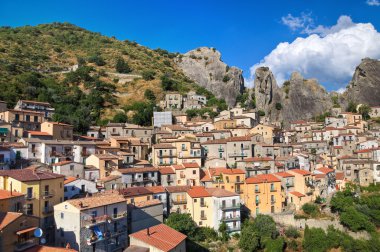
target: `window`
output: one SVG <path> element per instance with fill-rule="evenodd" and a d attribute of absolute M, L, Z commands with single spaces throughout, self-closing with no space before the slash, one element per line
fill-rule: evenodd
<path fill-rule="evenodd" d="M 38 122 L 38 116 L 34 116 L 34 122 Z"/>
<path fill-rule="evenodd" d="M 60 215 L 61 219 L 64 219 L 64 213 L 62 211 Z"/>
<path fill-rule="evenodd" d="M 74 165 L 70 165 L 70 171 L 73 171 L 74 169 Z"/>
<path fill-rule="evenodd" d="M 98 217 L 97 216 L 97 211 L 95 210 L 96 211 L 92 211 L 91 216 L 94 218 Z"/>
<path fill-rule="evenodd" d="M 197 199 L 194 199 L 194 203 L 198 202 L 197 201 Z"/>
<path fill-rule="evenodd" d="M 147 200 L 150 200 L 150 196 L 147 196 Z"/>
<path fill-rule="evenodd" d="M 201 198 L 200 201 L 201 206 L 205 206 L 204 198 Z"/>
<path fill-rule="evenodd" d="M 60 228 L 60 236 L 63 237 L 64 237 L 64 229 L 62 228 Z"/>
<path fill-rule="evenodd" d="M 197 174 L 196 170 L 193 170 L 193 175 L 196 175 Z"/>

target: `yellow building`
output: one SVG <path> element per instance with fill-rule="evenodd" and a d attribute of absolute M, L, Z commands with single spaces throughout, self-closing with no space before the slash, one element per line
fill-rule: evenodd
<path fill-rule="evenodd" d="M 272 174 L 263 174 L 252 177 L 250 177 L 245 180 L 244 199 L 244 203 L 249 211 L 251 216 L 256 216 L 260 214 L 278 213 L 282 211 L 282 203 L 281 184 L 281 180 Z"/>
<path fill-rule="evenodd" d="M 214 123 L 214 129 L 217 130 L 221 130 L 225 129 L 236 128 L 236 120 L 232 119 L 222 119 L 215 122 Z"/>
<path fill-rule="evenodd" d="M 56 122 L 43 122 L 41 125 L 41 132 L 45 132 L 52 136 L 54 140 L 72 140 L 73 138 L 73 126 L 68 124 Z"/>
<path fill-rule="evenodd" d="M 293 175 L 294 175 L 294 191 L 298 192 L 304 195 L 309 196 L 305 200 L 309 201 L 313 200 L 312 197 L 313 194 L 315 189 L 314 188 L 312 180 L 312 175 L 309 171 L 298 169 L 292 169 L 287 171 L 289 173 Z"/>
<path fill-rule="evenodd" d="M 0 113 L 0 119 L 6 122 L 11 123 L 16 127 L 20 127 L 24 129 L 25 130 L 35 130 L 39 131 L 40 129 L 40 124 L 45 121 L 44 117 L 44 113 L 27 110 L 16 110 L 10 109 L 8 110 Z"/>
<path fill-rule="evenodd" d="M 36 216 L 40 218 L 40 226 L 45 232 L 47 241 L 50 242 L 55 238 L 51 236 L 49 231 L 54 229 L 53 206 L 63 201 L 64 195 L 64 189 L 63 185 L 64 181 L 64 175 L 56 174 L 46 171 L 39 171 L 34 167 L 17 170 L 6 170 L 0 171 L 0 189 L 11 191 L 14 191 L 25 194 L 25 201 L 24 210 L 26 214 Z"/>
<path fill-rule="evenodd" d="M 242 199 L 243 199 L 244 186 L 245 178 L 245 171 L 244 171 L 240 169 L 218 168 L 210 168 L 208 172 L 211 176 L 213 182 L 211 185 L 212 187 L 224 189 L 228 191 L 233 192 L 239 194 Z"/>
<path fill-rule="evenodd" d="M 123 158 L 120 156 L 115 155 L 111 154 L 93 154 L 86 158 L 86 166 L 90 166 L 91 165 L 99 169 L 99 172 L 100 178 L 104 178 L 110 175 L 112 171 L 118 170 L 121 165 Z"/>
<path fill-rule="evenodd" d="M 212 201 L 212 197 L 210 193 L 206 191 L 205 187 L 193 187 L 187 191 L 187 210 L 190 214 L 195 223 L 199 226 L 208 227 L 213 227 L 213 220 L 212 216 L 213 212 L 212 207 L 213 202 Z"/>
<path fill-rule="evenodd" d="M 201 147 L 199 143 L 195 141 L 195 136 L 194 139 L 186 138 L 173 141 L 172 144 L 176 147 L 178 156 L 177 157 L 177 164 L 187 163 L 191 163 L 196 162 L 200 167 L 201 165 L 201 157 L 202 159 L 201 152 Z"/>
<path fill-rule="evenodd" d="M 257 125 L 257 126 L 250 130 L 250 134 L 253 135 L 258 134 L 262 135 L 265 143 L 272 144 L 273 142 L 273 135 L 274 127 L 269 126 L 261 124 Z"/>
<path fill-rule="evenodd" d="M 177 149 L 174 145 L 166 143 L 160 143 L 162 144 L 157 144 L 153 145 L 152 150 L 152 164 L 155 166 L 173 165 L 177 164 Z"/>
<path fill-rule="evenodd" d="M 175 172 L 176 181 L 176 185 L 180 186 L 184 185 L 195 186 L 199 186 L 200 184 L 200 166 L 196 163 L 184 163 L 180 165 L 172 165 L 173 168 Z"/>

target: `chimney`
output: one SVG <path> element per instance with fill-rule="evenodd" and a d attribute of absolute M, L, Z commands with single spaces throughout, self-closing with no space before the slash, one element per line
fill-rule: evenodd
<path fill-rule="evenodd" d="M 81 201 L 80 200 L 79 205 L 82 209 L 83 207 L 83 202 Z"/>
<path fill-rule="evenodd" d="M 147 235 L 150 236 L 150 231 L 148 226 L 147 231 Z"/>

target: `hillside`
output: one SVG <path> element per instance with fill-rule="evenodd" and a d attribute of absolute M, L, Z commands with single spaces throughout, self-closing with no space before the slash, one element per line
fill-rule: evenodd
<path fill-rule="evenodd" d="M 104 36 L 98 33 L 88 31 L 68 23 L 53 23 L 34 26 L 28 26 L 15 28 L 5 27 L 0 28 L 0 84 L 2 88 L 0 95 L 0 100 L 5 100 L 11 108 L 18 99 L 34 99 L 51 102 L 56 108 L 57 114 L 55 119 L 74 124 L 76 130 L 83 132 L 91 122 L 102 123 L 101 119 L 113 117 L 122 108 L 133 106 L 136 101 L 147 102 L 143 95 L 147 89 L 151 89 L 157 99 L 162 98 L 164 92 L 161 84 L 162 80 L 166 81 L 166 91 L 174 90 L 184 93 L 190 90 L 198 90 L 206 92 L 184 75 L 174 62 L 174 58 L 178 55 L 160 49 L 152 50 L 129 40 L 122 41 Z M 115 71 L 117 63 L 119 72 Z M 71 71 L 79 66 L 76 71 Z"/>

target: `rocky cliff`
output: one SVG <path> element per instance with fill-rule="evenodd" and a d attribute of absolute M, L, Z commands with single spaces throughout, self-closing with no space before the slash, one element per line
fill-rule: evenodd
<path fill-rule="evenodd" d="M 267 117 L 272 121 L 282 121 L 286 124 L 291 121 L 302 119 L 308 119 L 321 114 L 329 110 L 333 105 L 329 93 L 314 79 L 305 80 L 299 73 L 292 73 L 290 80 L 286 81 L 283 86 L 279 88 L 273 75 L 269 68 L 261 67 L 256 70 L 255 85 L 256 108 L 265 112 Z"/>
<path fill-rule="evenodd" d="M 372 59 L 364 58 L 361 63 L 356 69 L 352 79 L 348 86 L 346 93 L 344 95 L 348 100 L 359 104 L 363 103 L 367 104 L 371 106 L 376 106 L 380 105 L 380 61 Z"/>
<path fill-rule="evenodd" d="M 244 82 L 241 69 L 234 67 L 230 67 L 221 60 L 221 53 L 214 48 L 203 47 L 190 51 L 176 59 L 176 62 L 186 76 L 201 86 L 213 93 L 216 97 L 225 99 L 228 105 L 231 106 L 235 105 L 237 95 L 243 92 L 244 86 Z"/>

